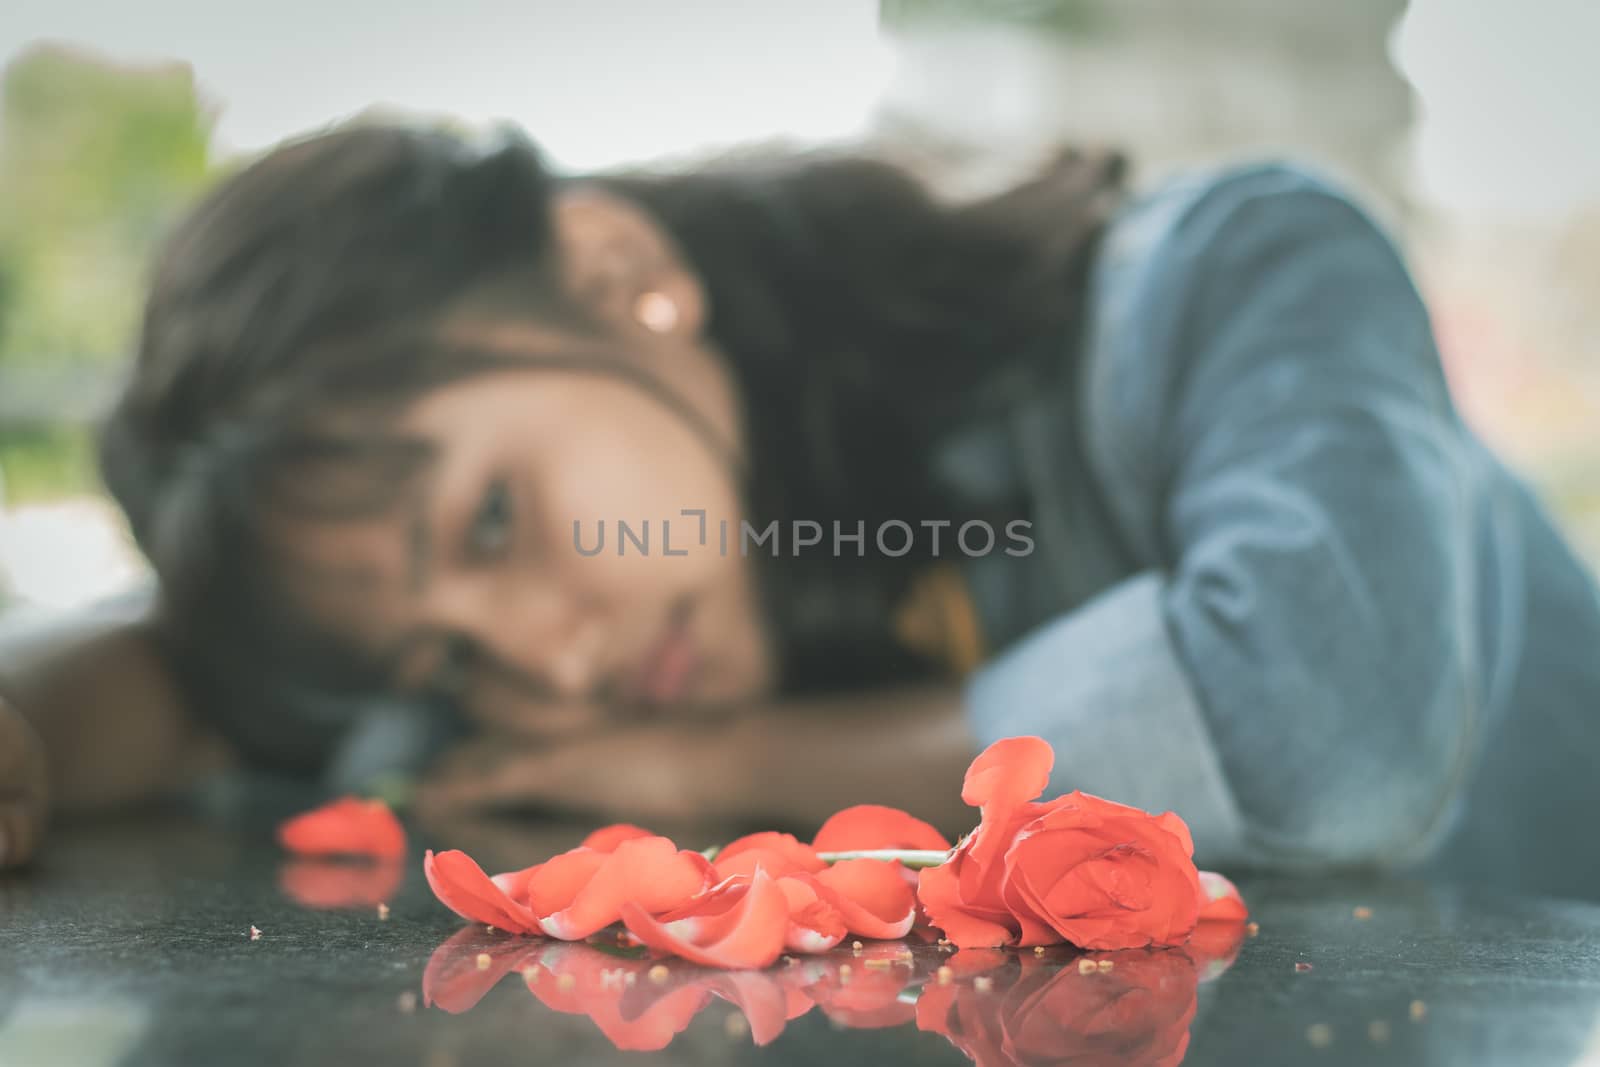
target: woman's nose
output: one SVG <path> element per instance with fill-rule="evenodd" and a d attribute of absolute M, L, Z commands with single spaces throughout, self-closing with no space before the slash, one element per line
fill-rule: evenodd
<path fill-rule="evenodd" d="M 562 635 L 545 645 L 540 637 L 532 637 L 532 641 L 542 646 L 533 650 L 532 655 L 541 662 L 540 668 L 547 684 L 555 695 L 563 699 L 587 699 L 596 696 L 603 683 L 601 663 L 605 648 L 604 632 L 600 620 L 591 615 L 583 615 L 571 621 Z"/>

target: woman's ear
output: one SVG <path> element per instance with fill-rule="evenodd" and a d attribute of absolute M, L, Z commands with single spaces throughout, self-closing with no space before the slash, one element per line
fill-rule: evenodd
<path fill-rule="evenodd" d="M 706 321 L 706 297 L 702 285 L 660 225 L 629 201 L 595 188 L 580 186 L 560 193 L 553 204 L 554 223 L 561 250 L 562 283 L 569 294 L 620 330 L 633 330 L 657 336 L 698 337 Z"/>

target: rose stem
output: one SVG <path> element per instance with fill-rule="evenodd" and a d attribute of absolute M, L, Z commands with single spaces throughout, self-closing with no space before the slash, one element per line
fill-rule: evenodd
<path fill-rule="evenodd" d="M 949 861 L 950 853 L 942 850 L 871 850 L 822 852 L 817 855 L 825 862 L 831 864 L 848 860 L 867 859 L 897 861 L 909 868 L 922 868 L 939 866 Z"/>

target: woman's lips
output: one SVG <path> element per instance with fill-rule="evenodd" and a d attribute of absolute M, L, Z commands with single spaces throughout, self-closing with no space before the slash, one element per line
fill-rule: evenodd
<path fill-rule="evenodd" d="M 690 638 L 687 621 L 680 612 L 669 624 L 664 635 L 649 651 L 636 675 L 634 688 L 637 697 L 649 703 L 662 704 L 679 700 L 685 693 L 700 661 Z"/>

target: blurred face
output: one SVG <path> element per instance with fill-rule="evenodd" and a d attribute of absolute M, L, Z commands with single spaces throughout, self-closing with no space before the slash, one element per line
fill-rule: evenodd
<path fill-rule="evenodd" d="M 772 668 L 749 562 L 737 551 L 741 506 L 736 469 L 745 448 L 738 403 L 723 361 L 699 336 L 694 293 L 666 284 L 624 304 L 616 331 L 583 337 L 468 313 L 445 323 L 451 339 L 492 348 L 530 365 L 468 377 L 424 395 L 402 416 L 400 430 L 430 441 L 436 456 L 405 504 L 371 520 L 295 523 L 282 531 L 300 564 L 289 579 L 314 616 L 389 663 L 400 688 L 438 687 L 456 692 L 468 714 L 528 733 L 558 735 L 592 727 L 625 712 L 675 705 L 716 705 L 755 697 L 770 685 Z M 541 358 L 567 361 L 569 370 L 538 366 Z M 323 580 L 329 574 L 359 575 L 357 582 Z M 729 531 L 726 552 L 719 547 L 723 523 Z M 661 300 L 675 305 L 663 319 Z"/>

